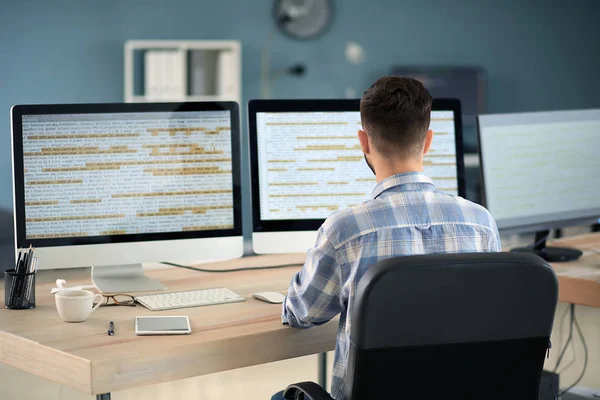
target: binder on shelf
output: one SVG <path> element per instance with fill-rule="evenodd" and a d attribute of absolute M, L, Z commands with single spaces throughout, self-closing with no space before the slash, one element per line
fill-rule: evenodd
<path fill-rule="evenodd" d="M 171 68 L 169 76 L 169 80 L 170 96 L 174 99 L 181 100 L 185 97 L 186 93 L 186 82 L 187 80 L 185 76 L 185 57 L 186 53 L 182 50 L 178 50 L 171 53 Z"/>
<path fill-rule="evenodd" d="M 147 77 L 146 96 L 151 100 L 180 100 L 185 97 L 187 88 L 184 71 L 185 67 L 184 63 L 185 55 L 184 51 L 174 50 L 150 50 L 146 53 L 150 56 L 145 58 L 146 66 L 145 70 Z"/>
<path fill-rule="evenodd" d="M 234 57 L 231 51 L 224 50 L 218 53 L 217 72 L 217 95 L 222 96 L 233 98 L 234 96 L 234 84 L 230 81 L 230 77 L 231 77 L 234 71 L 233 66 L 233 59 Z"/>
<path fill-rule="evenodd" d="M 190 94 L 196 96 L 202 96 L 207 94 L 206 81 L 206 73 L 204 51 L 199 50 L 191 51 L 191 58 L 190 63 L 191 67 L 190 82 Z"/>
<path fill-rule="evenodd" d="M 144 95 L 149 98 L 156 98 L 159 96 L 158 79 L 159 79 L 158 72 L 159 65 L 158 64 L 158 54 L 156 50 L 147 50 L 144 55 Z"/>
<path fill-rule="evenodd" d="M 158 50 L 149 50 L 146 52 L 145 63 L 145 78 L 147 84 L 145 87 L 146 91 L 145 95 L 150 100 L 159 100 L 168 98 L 171 90 L 169 85 L 172 60 L 171 55 L 172 51 Z"/>
<path fill-rule="evenodd" d="M 170 90 L 169 81 L 170 77 L 172 60 L 171 57 L 171 51 L 163 50 L 159 51 L 160 75 L 160 90 L 159 99 L 168 99 L 170 95 Z"/>

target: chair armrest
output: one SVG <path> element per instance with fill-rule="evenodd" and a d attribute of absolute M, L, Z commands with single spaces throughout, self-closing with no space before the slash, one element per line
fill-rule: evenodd
<path fill-rule="evenodd" d="M 289 400 L 333 400 L 327 391 L 317 384 L 313 382 L 302 382 L 289 385 L 284 392 L 284 399 Z"/>

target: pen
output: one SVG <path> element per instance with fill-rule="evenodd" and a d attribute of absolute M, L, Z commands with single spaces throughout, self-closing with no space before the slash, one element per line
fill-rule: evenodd
<path fill-rule="evenodd" d="M 37 258 L 34 256 L 32 256 L 31 261 L 29 264 L 28 268 L 26 272 L 28 274 L 30 274 L 34 272 L 35 270 L 35 266 L 37 263 Z"/>
<path fill-rule="evenodd" d="M 15 268 L 15 272 L 16 272 L 18 268 L 21 261 L 22 253 L 22 248 L 19 248 L 17 262 L 16 260 Z"/>
<path fill-rule="evenodd" d="M 32 297 L 32 293 L 35 289 L 34 284 L 33 286 L 34 277 L 30 276 L 29 276 L 27 280 L 26 291 L 26 295 L 23 302 L 23 307 L 27 307 L 28 303 Z M 29 274 L 32 274 L 36 272 L 37 268 L 37 259 L 34 255 L 30 264 L 30 269 L 25 273 Z"/>
<path fill-rule="evenodd" d="M 108 334 L 109 336 L 113 336 L 114 334 L 114 322 L 112 321 L 110 321 L 109 325 Z"/>
<path fill-rule="evenodd" d="M 33 261 L 34 255 L 34 249 L 32 245 L 29 253 L 28 262 L 25 267 L 25 273 L 31 273 L 30 270 Z"/>
<path fill-rule="evenodd" d="M 24 291 L 24 283 L 25 277 L 21 275 L 25 273 L 24 267 L 25 268 L 29 254 L 31 250 L 31 244 L 29 251 L 25 251 L 23 257 L 20 261 L 16 268 L 15 273 L 13 284 L 13 298 L 12 300 L 15 307 L 17 307 L 22 303 L 24 296 L 23 289 Z"/>

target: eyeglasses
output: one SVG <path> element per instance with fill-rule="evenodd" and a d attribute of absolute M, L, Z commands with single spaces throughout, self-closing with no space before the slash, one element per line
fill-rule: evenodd
<path fill-rule="evenodd" d="M 102 294 L 105 300 L 101 305 L 104 306 L 136 306 L 135 301 L 135 297 L 131 295 L 125 294 L 111 294 L 113 295 Z"/>

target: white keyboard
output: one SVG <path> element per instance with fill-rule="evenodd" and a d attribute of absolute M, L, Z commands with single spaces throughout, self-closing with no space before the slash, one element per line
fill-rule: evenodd
<path fill-rule="evenodd" d="M 152 311 L 156 311 L 210 305 L 238 302 L 244 301 L 244 298 L 232 291 L 226 288 L 212 288 L 208 289 L 204 289 L 185 291 L 164 293 L 136 296 L 135 300 Z"/>

